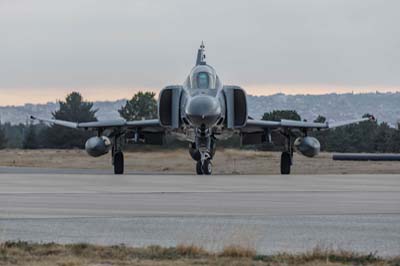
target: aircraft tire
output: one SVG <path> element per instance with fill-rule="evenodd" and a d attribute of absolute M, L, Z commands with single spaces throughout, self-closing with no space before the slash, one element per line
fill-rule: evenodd
<path fill-rule="evenodd" d="M 115 174 L 119 175 L 124 173 L 124 157 L 122 152 L 116 152 L 114 155 L 114 174 Z"/>
<path fill-rule="evenodd" d="M 284 175 L 289 175 L 291 171 L 291 160 L 292 160 L 291 156 L 289 152 L 282 152 L 281 159 L 281 174 Z"/>
<path fill-rule="evenodd" d="M 202 165 L 200 159 L 198 162 L 197 160 L 196 167 L 196 171 L 197 175 L 203 175 Z"/>
<path fill-rule="evenodd" d="M 204 175 L 211 175 L 212 173 L 212 164 L 210 159 L 208 159 L 204 161 L 202 167 L 202 171 Z"/>

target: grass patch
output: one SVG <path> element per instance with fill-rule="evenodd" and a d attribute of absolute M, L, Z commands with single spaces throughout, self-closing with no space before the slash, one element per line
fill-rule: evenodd
<path fill-rule="evenodd" d="M 217 254 L 222 257 L 241 258 L 254 258 L 256 255 L 256 250 L 251 248 L 247 248 L 236 245 L 231 245 L 224 247 L 221 253 Z"/>
<path fill-rule="evenodd" d="M 380 257 L 375 254 L 377 253 L 370 253 L 366 254 L 358 253 L 353 251 L 329 249 L 327 248 L 316 247 L 311 251 L 303 253 L 298 254 L 284 253 L 280 253 L 275 255 L 267 256 L 258 255 L 256 258 L 257 259 L 270 262 L 284 262 L 290 264 L 290 265 L 305 264 L 318 261 L 320 262 L 322 261 L 328 263 L 339 263 L 339 265 L 396 265 L 392 262 L 399 262 L 399 258 L 393 258 L 388 260 Z M 381 264 L 386 262 L 390 264 Z"/>
<path fill-rule="evenodd" d="M 124 245 L 102 246 L 83 243 L 61 245 L 54 243 L 39 244 L 21 241 L 5 242 L 0 244 L 0 265 L 85 265 L 208 265 L 272 265 L 276 266 L 291 265 L 347 265 L 400 266 L 400 257 L 394 258 L 382 258 L 373 253 L 369 254 L 361 254 L 350 251 L 326 249 L 318 247 L 311 251 L 297 254 L 283 253 L 271 255 L 265 255 L 257 254 L 255 249 L 232 245 L 225 247 L 221 252 L 210 252 L 196 245 L 180 245 L 173 247 L 150 246 L 141 248 L 129 247 Z"/>

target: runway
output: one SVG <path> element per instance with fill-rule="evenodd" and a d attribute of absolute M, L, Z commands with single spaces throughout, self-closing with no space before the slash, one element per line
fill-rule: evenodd
<path fill-rule="evenodd" d="M 18 168 L 0 168 L 0 240 L 17 240 L 69 242 L 88 242 L 102 244 L 114 244 L 145 245 L 156 244 L 168 246 L 183 243 L 195 243 L 210 249 L 218 249 L 224 245 L 237 243 L 254 246 L 259 252 L 266 253 L 309 250 L 317 245 L 344 248 L 364 252 L 377 252 L 382 255 L 399 255 L 400 245 L 400 175 L 293 175 L 289 176 L 261 175 L 225 175 L 199 176 L 183 174 L 169 175 L 133 173 L 121 176 L 115 176 L 104 170 L 70 170 Z"/>

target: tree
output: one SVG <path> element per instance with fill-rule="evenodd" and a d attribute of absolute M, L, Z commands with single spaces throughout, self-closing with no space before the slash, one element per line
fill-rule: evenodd
<path fill-rule="evenodd" d="M 155 98 L 155 92 L 142 92 L 140 91 L 134 95 L 131 100 L 128 100 L 125 105 L 118 110 L 120 116 L 129 121 L 134 120 L 150 119 L 157 118 L 157 102 Z"/>
<path fill-rule="evenodd" d="M 400 127 L 399 129 L 393 130 L 390 147 L 391 147 L 390 151 L 392 152 L 399 153 L 400 151 Z"/>
<path fill-rule="evenodd" d="M 313 121 L 316 123 L 325 123 L 326 122 L 326 118 L 323 116 L 322 115 L 318 115 L 318 117 Z"/>
<path fill-rule="evenodd" d="M 301 119 L 300 115 L 294 110 L 273 110 L 275 111 L 264 113 L 262 120 L 279 121 L 283 119 L 291 120 L 295 120 L 300 121 Z"/>
<path fill-rule="evenodd" d="M 0 149 L 4 149 L 5 148 L 7 143 L 7 139 L 5 133 L 5 132 L 1 123 L 1 120 L 0 122 Z"/>
<path fill-rule="evenodd" d="M 92 110 L 94 104 L 91 102 L 84 101 L 80 93 L 76 92 L 71 92 L 66 98 L 65 102 L 61 101 L 58 102 L 60 106 L 59 110 L 52 113 L 54 119 L 58 119 L 63 120 L 77 122 L 84 122 L 97 121 L 95 114 L 98 110 L 96 109 Z"/>
<path fill-rule="evenodd" d="M 279 121 L 283 119 L 300 121 L 301 120 L 301 116 L 294 110 L 275 110 L 273 111 L 264 113 L 262 120 L 277 121 Z M 271 137 L 274 144 L 273 146 L 267 143 L 260 146 L 257 148 L 264 150 L 282 150 L 284 145 L 285 145 L 286 139 L 278 132 L 274 131 L 271 133 Z"/>
<path fill-rule="evenodd" d="M 26 129 L 26 130 L 23 142 L 23 148 L 26 149 L 36 149 L 39 147 L 38 142 L 36 130 L 35 126 L 32 124 L 30 124 Z"/>
<path fill-rule="evenodd" d="M 84 122 L 97 121 L 96 115 L 97 109 L 93 109 L 93 103 L 91 102 L 84 101 L 80 93 L 76 92 L 73 92 L 67 96 L 65 101 L 59 101 L 60 108 L 56 111 L 52 113 L 53 118 L 63 120 L 75 122 Z M 86 140 L 94 134 L 80 130 L 79 130 L 62 127 L 63 126 L 53 125 L 46 130 L 47 141 L 43 145 L 52 148 L 83 148 Z"/>
<path fill-rule="evenodd" d="M 321 146 L 321 150 L 325 150 L 327 145 L 327 137 L 329 133 L 328 132 L 323 130 L 324 131 L 319 131 L 311 132 L 310 135 L 316 137 L 319 141 Z M 325 123 L 327 118 L 321 115 L 317 115 L 319 116 L 312 122 L 317 123 Z"/>
<path fill-rule="evenodd" d="M 377 152 L 382 153 L 390 151 L 391 147 L 391 139 L 393 135 L 389 126 L 387 123 L 383 122 L 377 127 L 376 133 L 373 139 L 374 149 Z"/>
<path fill-rule="evenodd" d="M 366 113 L 361 117 L 364 118 L 370 118 L 374 116 L 368 113 Z"/>
<path fill-rule="evenodd" d="M 335 152 L 376 152 L 377 147 L 374 144 L 380 141 L 377 138 L 378 131 L 379 126 L 376 121 L 365 121 L 357 124 L 353 124 L 331 130 L 320 132 L 316 132 L 317 136 L 323 136 L 323 138 L 318 138 L 323 141 L 321 141 L 321 149 L 326 151 Z M 392 129 L 384 126 L 383 132 L 389 133 Z M 382 144 L 379 145 L 382 147 Z"/>

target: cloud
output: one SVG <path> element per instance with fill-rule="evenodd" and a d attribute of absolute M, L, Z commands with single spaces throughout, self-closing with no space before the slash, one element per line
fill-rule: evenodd
<path fill-rule="evenodd" d="M 266 86 L 273 84 L 286 84 L 291 87 L 300 84 L 320 84 L 324 86 L 353 87 L 400 87 L 400 50 L 400 18 L 397 13 L 400 8 L 400 1 L 346 0 L 327 1 L 321 0 L 290 1 L 286 0 L 255 1 L 190 1 L 186 0 L 120 1 L 91 0 L 81 1 L 24 0 L 10 1 L 2 0 L 0 4 L 0 87 L 2 91 L 26 88 L 119 88 L 161 88 L 168 84 L 181 84 L 194 63 L 196 50 L 201 40 L 205 40 L 208 62 L 216 67 L 223 81 L 230 84 Z"/>

